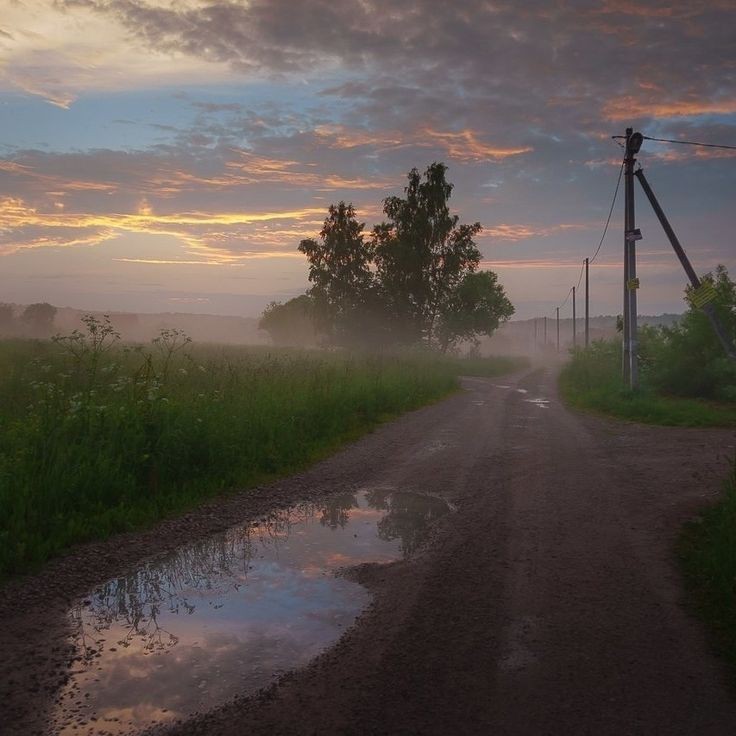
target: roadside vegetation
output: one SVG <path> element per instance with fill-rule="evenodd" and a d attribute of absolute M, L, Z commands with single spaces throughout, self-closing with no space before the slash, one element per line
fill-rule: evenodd
<path fill-rule="evenodd" d="M 707 509 L 694 521 L 687 524 L 680 537 L 678 550 L 688 589 L 690 605 L 709 627 L 714 647 L 727 661 L 731 668 L 732 682 L 736 685 L 736 576 L 736 463 L 726 483 L 723 496 L 717 504 Z"/>
<path fill-rule="evenodd" d="M 506 359 L 479 359 L 472 361 L 414 353 L 369 355 L 355 353 L 253 348 L 196 346 L 179 330 L 164 330 L 151 346 L 121 346 L 111 321 L 88 316 L 83 330 L 51 341 L 5 340 L 0 346 L 0 577 L 16 573 L 47 559 L 72 544 L 139 527 L 226 489 L 245 487 L 296 470 L 389 417 L 443 397 L 457 388 L 457 374 L 495 375 L 517 366 Z"/>
<path fill-rule="evenodd" d="M 640 390 L 633 392 L 624 387 L 621 380 L 621 341 L 595 342 L 589 349 L 576 351 L 561 373 L 560 386 L 563 395 L 569 403 L 577 408 L 591 410 L 630 420 L 656 424 L 684 426 L 736 426 L 736 363 L 729 359 L 715 335 L 705 313 L 690 302 L 691 294 L 689 288 L 685 294 L 689 308 L 678 323 L 671 327 L 645 327 L 640 332 Z M 719 318 L 732 342 L 736 342 L 736 286 L 723 266 L 719 266 L 715 274 L 705 276 L 703 280 L 712 283 L 716 293 L 715 305 Z"/>

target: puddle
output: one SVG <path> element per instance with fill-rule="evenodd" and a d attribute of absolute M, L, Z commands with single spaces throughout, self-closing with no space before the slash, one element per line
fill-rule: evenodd
<path fill-rule="evenodd" d="M 517 387 L 516 392 L 523 394 L 527 394 L 528 392 L 528 390 L 520 388 L 518 388 Z"/>
<path fill-rule="evenodd" d="M 533 399 L 524 399 L 524 402 L 534 404 L 540 408 L 547 409 L 549 408 L 550 400 L 542 398 L 535 398 Z"/>
<path fill-rule="evenodd" d="M 211 538 L 181 547 L 172 554 L 153 559 L 135 573 L 106 582 L 83 599 L 69 613 L 78 655 L 69 670 L 70 680 L 59 695 L 51 729 L 58 734 L 135 733 L 153 724 L 183 718 L 266 686 L 285 671 L 301 666 L 338 639 L 370 601 L 367 589 L 333 573 L 340 568 L 368 562 L 386 563 L 410 554 L 420 544 L 430 523 L 451 509 L 442 499 L 380 488 L 330 497 L 320 502 L 299 505 L 255 523 L 236 526 Z"/>

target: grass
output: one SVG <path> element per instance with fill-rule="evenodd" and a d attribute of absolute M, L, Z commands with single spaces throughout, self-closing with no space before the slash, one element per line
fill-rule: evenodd
<path fill-rule="evenodd" d="M 573 407 L 632 421 L 669 426 L 698 427 L 736 427 L 736 404 L 715 402 L 698 399 L 661 395 L 647 385 L 646 369 L 642 371 L 640 389 L 633 393 L 621 384 L 620 369 L 620 347 L 613 343 L 594 343 L 588 350 L 576 352 L 569 363 L 562 370 L 559 383 L 562 396 Z"/>
<path fill-rule="evenodd" d="M 457 388 L 457 373 L 466 373 L 461 362 L 416 355 L 384 356 L 230 347 L 193 347 L 181 332 L 167 330 L 151 347 L 121 348 L 110 324 L 90 319 L 85 334 L 78 333 L 55 342 L 9 341 L 0 342 L 0 578 L 27 570 L 76 543 L 143 526 L 224 490 L 247 487 L 301 468 L 390 417 L 441 398 Z M 492 376 L 509 369 L 505 359 L 489 359 L 468 367 Z"/>
<path fill-rule="evenodd" d="M 725 659 L 730 668 L 733 684 L 736 685 L 736 464 L 725 485 L 724 494 L 718 503 L 704 511 L 698 519 L 686 525 L 679 539 L 678 551 L 687 586 L 690 606 L 708 627 L 714 649 Z"/>

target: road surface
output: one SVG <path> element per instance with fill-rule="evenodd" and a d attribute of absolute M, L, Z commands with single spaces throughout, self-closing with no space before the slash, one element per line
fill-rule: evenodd
<path fill-rule="evenodd" d="M 153 530 L 86 547 L 53 564 L 37 578 L 11 585 L 0 605 L 5 624 L 0 639 L 5 658 L 0 680 L 14 682 L 1 696 L 15 724 L 24 724 L 44 714 L 45 672 L 60 668 L 46 643 L 70 597 L 156 551 L 256 514 L 275 502 L 282 505 L 312 495 L 368 485 L 439 494 L 454 504 L 456 512 L 443 517 L 425 549 L 411 560 L 358 570 L 357 578 L 374 592 L 374 604 L 340 642 L 306 669 L 287 676 L 267 692 L 212 711 L 173 730 L 181 734 L 452 734 L 731 735 L 736 733 L 736 698 L 727 688 L 722 665 L 709 654 L 702 627 L 684 611 L 673 546 L 681 524 L 717 494 L 734 447 L 734 432 L 647 427 L 576 414 L 562 406 L 556 393 L 554 369 L 537 369 L 500 379 L 464 378 L 464 391 L 385 426 L 303 473 L 270 487 L 209 506 Z"/>

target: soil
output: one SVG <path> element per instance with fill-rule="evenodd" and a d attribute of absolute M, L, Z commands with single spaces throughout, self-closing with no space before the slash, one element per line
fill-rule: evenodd
<path fill-rule="evenodd" d="M 736 444 L 734 431 L 649 427 L 572 413 L 559 403 L 554 370 L 536 369 L 501 379 L 464 379 L 465 391 L 388 424 L 299 475 L 220 499 L 149 530 L 79 547 L 38 574 L 14 581 L 0 592 L 0 721 L 4 734 L 46 733 L 46 718 L 69 664 L 65 612 L 71 601 L 105 579 L 136 568 L 147 556 L 302 500 L 369 485 L 442 495 L 458 509 L 438 522 L 431 543 L 411 559 L 384 566 L 366 565 L 353 574 L 374 592 L 373 604 L 337 644 L 304 669 L 282 677 L 272 688 L 159 732 L 182 734 L 489 734 L 733 734 L 736 730 L 736 696 L 728 689 L 722 665 L 709 653 L 703 628 L 686 612 L 673 546 L 682 524 L 718 495 Z"/>

